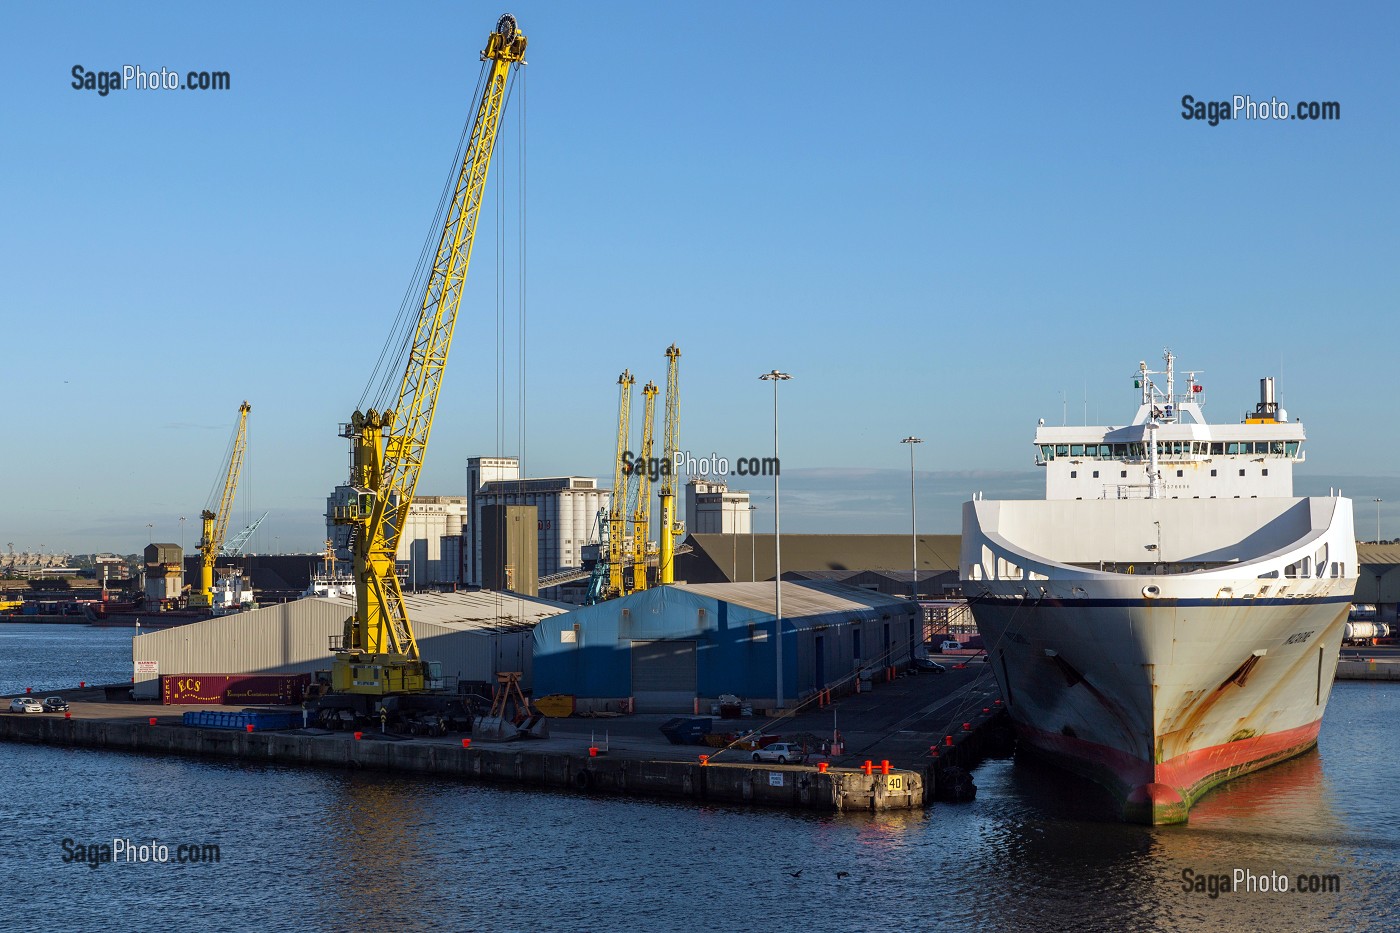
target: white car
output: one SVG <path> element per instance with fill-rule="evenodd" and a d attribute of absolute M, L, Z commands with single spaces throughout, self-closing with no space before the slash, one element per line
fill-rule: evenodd
<path fill-rule="evenodd" d="M 793 743 L 777 742 L 756 750 L 752 754 L 752 761 L 757 762 L 768 761 L 783 764 L 790 763 L 801 763 L 806 757 L 800 744 Z"/>
<path fill-rule="evenodd" d="M 38 700 L 32 697 L 19 697 L 11 700 L 9 708 L 10 712 L 21 713 L 40 713 L 44 712 L 44 708 Z"/>

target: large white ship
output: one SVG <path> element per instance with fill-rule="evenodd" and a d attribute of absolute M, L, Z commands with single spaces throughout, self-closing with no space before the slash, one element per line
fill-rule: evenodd
<path fill-rule="evenodd" d="M 1021 741 L 1104 785 L 1121 801 L 1124 819 L 1155 824 L 1184 822 L 1191 805 L 1213 785 L 1306 751 L 1316 743 L 1358 574 L 1351 501 L 1340 496 L 1297 498 L 1292 493 L 1292 466 L 1304 459 L 1304 430 L 1277 405 L 1272 378 L 1261 379 L 1261 401 L 1239 424 L 1208 424 L 1202 412 L 1203 391 L 1192 372 L 1179 393 L 1170 351 L 1164 372 L 1149 371 L 1143 362 L 1135 376 L 1142 400 L 1132 423 L 1119 427 L 1040 426 L 1036 433 L 1037 462 L 1047 471 L 1045 500 L 994 501 L 976 498 L 963 507 L 960 576 Z"/>

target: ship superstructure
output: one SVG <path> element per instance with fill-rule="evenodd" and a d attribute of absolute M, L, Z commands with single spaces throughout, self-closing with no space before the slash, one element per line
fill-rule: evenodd
<path fill-rule="evenodd" d="M 1104 784 L 1120 798 L 1127 819 L 1154 823 L 1183 822 L 1193 801 L 1221 781 L 1299 753 L 1314 745 L 1330 688 L 1357 573 L 1351 502 L 1338 494 L 1301 499 L 1292 495 L 1292 466 L 1303 459 L 1304 429 L 1279 407 L 1272 378 L 1262 380 L 1260 403 L 1238 424 L 1209 424 L 1204 415 L 1198 373 L 1190 373 L 1178 392 L 1173 355 L 1167 351 L 1162 373 L 1140 364 L 1135 379 L 1142 396 L 1134 421 L 1122 427 L 1038 427 L 1035 438 L 1037 460 L 1046 470 L 1046 499 L 1033 501 L 972 500 L 964 505 L 961 576 L 1009 710 L 1025 743 Z"/>

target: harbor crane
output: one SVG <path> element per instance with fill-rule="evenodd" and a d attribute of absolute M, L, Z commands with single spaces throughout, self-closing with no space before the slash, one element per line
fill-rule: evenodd
<path fill-rule="evenodd" d="M 606 556 L 608 579 L 602 595 L 603 599 L 615 598 L 625 594 L 624 556 L 630 482 L 626 459 L 629 452 L 631 391 L 636 379 L 627 369 L 618 378 L 619 396 L 617 445 L 614 466 L 614 480 L 609 513 Z"/>
<path fill-rule="evenodd" d="M 660 501 L 659 549 L 657 582 L 662 585 L 675 583 L 674 559 L 676 554 L 676 544 L 685 534 L 684 524 L 676 518 L 677 481 L 676 456 L 679 446 L 679 415 L 678 365 L 681 352 L 674 342 L 666 351 L 668 367 L 663 434 L 663 472 L 659 496 Z"/>
<path fill-rule="evenodd" d="M 346 622 L 344 635 L 333 639 L 332 691 L 370 698 L 429 690 L 428 666 L 422 662 L 396 571 L 396 554 L 422 468 L 470 260 L 487 177 L 505 105 L 512 66 L 523 66 L 527 41 L 511 14 L 501 16 L 481 55 L 484 75 L 481 95 L 450 199 L 423 298 L 406 348 L 408 357 L 394 408 L 355 412 L 340 433 L 351 441 L 352 454 L 350 480 L 354 501 L 332 508 L 333 522 L 348 526 L 356 594 L 354 614 Z"/>
<path fill-rule="evenodd" d="M 633 545 L 632 549 L 633 591 L 645 590 L 648 585 L 648 542 L 650 534 L 650 481 L 653 462 L 653 432 L 655 408 L 655 399 L 658 393 L 657 385 L 649 381 L 643 388 L 644 405 L 641 452 L 642 469 L 635 471 L 637 475 L 637 495 L 633 519 Z"/>
<path fill-rule="evenodd" d="M 211 608 L 213 604 L 213 592 L 215 563 L 223 547 L 247 444 L 246 432 L 247 418 L 252 406 L 245 399 L 238 410 L 239 417 L 224 474 L 224 482 L 217 512 L 206 509 L 201 512 L 202 530 L 199 546 L 200 556 L 200 576 L 198 585 L 190 594 L 189 605 L 195 608 Z"/>

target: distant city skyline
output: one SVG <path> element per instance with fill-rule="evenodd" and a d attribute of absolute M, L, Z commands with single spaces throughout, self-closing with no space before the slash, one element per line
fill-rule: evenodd
<path fill-rule="evenodd" d="M 1400 123 L 1393 118 L 1400 9 L 1267 4 L 1000 8 L 894 3 L 873 20 L 857 8 L 776 2 L 744 7 L 526 2 L 513 8 L 531 50 L 507 111 L 420 494 L 464 495 L 467 456 L 521 455 L 525 475 L 591 474 L 610 486 L 619 371 L 664 383 L 666 346 L 680 345 L 682 446 L 738 458 L 772 452 L 772 388 L 756 377 L 776 367 L 794 376 L 780 388 L 784 531 L 907 531 L 908 453 L 898 439 L 917 435 L 919 530 L 956 532 L 960 495 L 1040 494 L 1029 445 L 1035 421 L 1124 423 L 1134 412 L 1133 371 L 1171 346 L 1182 370 L 1198 370 L 1208 416 L 1234 422 L 1255 404 L 1259 377 L 1277 376 L 1280 400 L 1310 434 L 1298 492 L 1338 485 L 1355 498 L 1358 536 L 1400 524 L 1400 435 L 1381 428 L 1396 330 Z M 218 7 L 5 6 L 6 217 L 0 311 L 6 323 L 7 454 L 0 466 L 0 543 L 74 551 L 138 550 L 151 536 L 192 546 L 240 401 L 250 400 L 249 451 L 231 531 L 269 510 L 251 549 L 317 550 L 325 495 L 347 477 L 347 449 L 337 430 L 356 407 L 398 310 L 471 103 L 480 46 L 501 10 L 441 2 L 399 7 L 354 3 Z M 1333 121 L 1184 120 L 1182 96 L 1217 102 L 1234 96 L 1339 102 Z M 122 68 L 227 71 L 227 90 L 109 92 L 72 87 L 72 71 Z M 763 530 L 762 481 L 747 483 Z"/>

